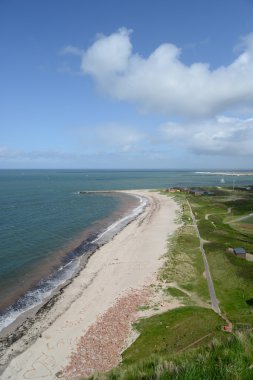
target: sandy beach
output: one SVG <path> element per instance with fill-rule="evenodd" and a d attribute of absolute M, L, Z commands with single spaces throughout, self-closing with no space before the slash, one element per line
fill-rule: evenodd
<path fill-rule="evenodd" d="M 8 359 L 9 363 L 1 376 L 2 380 L 45 379 L 75 379 L 81 375 L 87 375 L 98 370 L 107 370 L 118 363 L 122 349 L 129 335 L 131 323 L 136 316 L 136 310 L 149 296 L 149 285 L 155 281 L 157 272 L 163 263 L 162 255 L 166 252 L 168 236 L 174 232 L 178 226 L 175 222 L 177 206 L 174 200 L 158 193 L 145 190 L 136 190 L 131 193 L 149 198 L 149 203 L 144 212 L 128 225 L 108 243 L 98 249 L 89 260 L 86 266 L 67 288 L 63 290 L 60 296 L 44 318 L 35 322 L 27 334 L 9 347 L 1 361 L 2 368 Z"/>

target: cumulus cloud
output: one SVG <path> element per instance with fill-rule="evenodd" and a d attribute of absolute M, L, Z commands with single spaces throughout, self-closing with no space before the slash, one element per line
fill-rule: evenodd
<path fill-rule="evenodd" d="M 249 156 L 253 155 L 253 119 L 243 119 L 220 116 L 210 120 L 199 123 L 192 123 L 180 125 L 168 123 L 161 127 L 161 133 L 164 140 L 168 143 L 176 143 L 185 145 L 187 148 L 196 153 L 202 154 L 225 155 L 240 155 Z"/>
<path fill-rule="evenodd" d="M 168 115 L 177 115 L 187 117 L 212 117 L 224 111 L 237 108 L 238 110 L 247 108 L 252 110 L 253 98 L 253 33 L 243 39 L 243 51 L 229 66 L 221 66 L 213 71 L 207 63 L 196 62 L 190 65 L 184 64 L 180 58 L 181 50 L 173 44 L 167 43 L 161 45 L 146 58 L 134 52 L 130 39 L 131 31 L 121 27 L 117 32 L 108 36 L 99 35 L 97 39 L 82 55 L 81 68 L 84 74 L 91 75 L 101 90 L 117 99 L 135 103 L 144 111 L 150 111 L 161 112 Z"/>
<path fill-rule="evenodd" d="M 100 35 L 95 43 L 83 54 L 81 67 L 84 73 L 94 76 L 100 85 L 104 86 L 104 89 L 107 90 L 107 87 L 113 79 L 120 78 L 128 70 L 128 63 L 131 58 L 132 47 L 129 36 L 131 31 L 122 28 L 117 32 L 107 37 Z"/>
<path fill-rule="evenodd" d="M 235 58 L 230 64 L 213 69 L 207 62 L 195 62 L 191 64 L 185 64 L 181 58 L 181 49 L 170 42 L 158 46 L 149 56 L 144 57 L 134 51 L 131 41 L 131 30 L 122 28 L 108 36 L 100 34 L 92 44 L 85 51 L 73 46 L 67 46 L 64 50 L 64 54 L 73 54 L 80 57 L 82 74 L 91 76 L 100 90 L 117 100 L 131 102 L 144 112 L 154 112 L 165 115 L 170 120 L 181 120 L 177 122 L 170 121 L 158 129 L 154 126 L 153 131 L 143 132 L 143 127 L 135 128 L 117 124 L 106 124 L 102 127 L 90 128 L 85 128 L 84 137 L 87 146 L 96 146 L 97 153 L 132 153 L 155 150 L 158 155 L 164 148 L 173 150 L 177 146 L 181 152 L 189 151 L 195 154 L 204 154 L 220 156 L 249 156 L 253 156 L 253 119 L 249 117 L 253 110 L 253 33 L 243 37 L 237 47 Z"/>

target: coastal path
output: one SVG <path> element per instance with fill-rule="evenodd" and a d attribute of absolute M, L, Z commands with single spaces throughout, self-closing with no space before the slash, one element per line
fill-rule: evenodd
<path fill-rule="evenodd" d="M 242 221 L 247 219 L 251 217 L 252 215 L 253 217 L 253 213 L 250 213 L 250 214 L 237 218 L 233 220 L 230 220 L 229 223 L 233 223 Z"/>
<path fill-rule="evenodd" d="M 212 306 L 212 308 L 217 314 L 221 315 L 221 312 L 219 307 L 219 303 L 216 296 L 215 290 L 208 263 L 203 244 L 203 240 L 200 235 L 195 216 L 193 212 L 190 204 L 188 200 L 187 201 L 190 210 L 191 216 L 196 233 L 200 243 L 200 249 L 202 254 L 205 270 L 206 277 L 208 285 L 209 292 Z"/>

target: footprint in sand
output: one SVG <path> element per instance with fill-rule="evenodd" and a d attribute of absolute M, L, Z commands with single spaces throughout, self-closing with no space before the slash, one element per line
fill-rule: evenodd
<path fill-rule="evenodd" d="M 44 354 L 43 354 L 35 360 L 32 365 L 31 369 L 28 370 L 24 373 L 23 378 L 26 379 L 33 379 L 48 378 L 52 377 L 52 373 L 50 369 L 47 367 L 56 365 L 55 364 L 54 359 Z"/>

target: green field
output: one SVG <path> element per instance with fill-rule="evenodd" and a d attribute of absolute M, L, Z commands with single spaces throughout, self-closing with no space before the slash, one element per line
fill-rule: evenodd
<path fill-rule="evenodd" d="M 215 287 L 217 296 L 220 301 L 220 306 L 223 313 L 227 315 L 230 320 L 235 323 L 249 323 L 253 325 L 253 318 L 252 309 L 249 304 L 253 296 L 253 263 L 243 260 L 228 252 L 228 248 L 239 247 L 244 247 L 248 253 L 253 252 L 253 237 L 251 231 L 244 230 L 243 232 L 232 223 L 228 224 L 228 214 L 230 220 L 234 220 L 247 212 L 251 212 L 252 195 L 245 194 L 243 199 L 240 191 L 240 197 L 234 200 L 234 195 L 220 198 L 219 196 L 207 197 L 188 197 L 198 221 L 198 225 L 202 238 L 207 241 L 204 245 Z M 205 216 L 208 215 L 208 220 Z"/>

